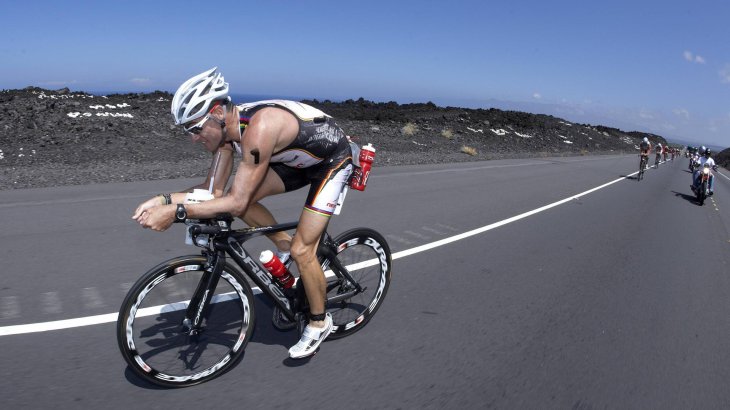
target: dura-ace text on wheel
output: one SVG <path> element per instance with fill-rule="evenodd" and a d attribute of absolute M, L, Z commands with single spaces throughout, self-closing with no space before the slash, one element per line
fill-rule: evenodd
<path fill-rule="evenodd" d="M 174 258 L 161 264 L 144 274 L 130 290 L 122 305 L 117 326 L 117 338 L 122 355 L 133 371 L 144 378 L 162 386 L 179 387 L 188 386 L 203 382 L 226 372 L 240 360 L 252 333 L 254 324 L 254 309 L 253 296 L 250 286 L 239 272 L 227 262 L 219 275 L 213 275 L 205 257 L 197 255 Z M 211 278 L 218 281 L 213 287 L 214 292 L 206 291 L 203 297 L 208 299 L 210 307 L 203 316 L 186 314 L 191 306 L 204 306 L 197 301 L 190 302 L 198 287 Z M 192 321 L 185 317 L 195 317 Z"/>

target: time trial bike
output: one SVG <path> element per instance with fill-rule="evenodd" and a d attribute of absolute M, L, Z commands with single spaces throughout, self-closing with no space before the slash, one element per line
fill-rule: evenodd
<path fill-rule="evenodd" d="M 253 290 L 246 276 L 275 304 L 274 325 L 281 329 L 294 322 L 301 335 L 307 322 L 308 305 L 303 284 L 287 288 L 281 284 L 244 249 L 243 243 L 255 237 L 281 231 L 296 229 L 298 222 L 293 222 L 255 228 L 231 229 L 233 218 L 229 215 L 222 215 L 213 219 L 197 221 L 188 228 L 194 244 L 202 249 L 201 254 L 177 257 L 161 263 L 148 271 L 133 285 L 122 304 L 117 323 L 117 341 L 123 357 L 136 374 L 155 384 L 168 387 L 182 387 L 202 383 L 223 374 L 239 362 L 252 335 L 256 318 Z M 334 326 L 328 340 L 341 338 L 352 334 L 363 328 L 382 305 L 391 281 L 392 258 L 390 248 L 382 235 L 370 228 L 356 228 L 332 238 L 326 231 L 322 236 L 318 249 L 318 258 L 327 279 L 326 311 L 331 313 Z"/>

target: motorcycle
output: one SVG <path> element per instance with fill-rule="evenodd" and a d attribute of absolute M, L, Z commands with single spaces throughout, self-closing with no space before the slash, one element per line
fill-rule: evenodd
<path fill-rule="evenodd" d="M 693 157 L 691 157 L 690 160 L 689 164 L 689 168 L 690 172 L 694 173 L 697 169 L 699 166 L 699 161 L 698 161 Z"/>
<path fill-rule="evenodd" d="M 710 186 L 710 182 L 713 177 L 710 166 L 705 164 L 700 174 L 700 184 L 696 188 L 693 184 L 692 189 L 696 196 L 698 202 L 701 207 L 703 205 L 707 197 L 711 195 L 709 188 Z"/>

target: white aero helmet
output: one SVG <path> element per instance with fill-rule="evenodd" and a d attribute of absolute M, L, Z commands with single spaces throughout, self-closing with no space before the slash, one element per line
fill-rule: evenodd
<path fill-rule="evenodd" d="M 229 86 L 224 80 L 223 76 L 215 67 L 209 70 L 190 78 L 179 87 L 174 96 L 171 105 L 171 111 L 176 125 L 184 124 L 201 117 L 206 114 L 210 108 L 213 101 L 224 99 L 228 97 Z"/>
<path fill-rule="evenodd" d="M 644 143 L 648 143 L 649 142 L 648 137 L 644 137 L 643 140 Z"/>

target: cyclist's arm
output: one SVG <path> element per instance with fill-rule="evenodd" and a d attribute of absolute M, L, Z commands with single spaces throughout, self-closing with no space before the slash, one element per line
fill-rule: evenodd
<path fill-rule="evenodd" d="M 195 189 L 203 189 L 208 190 L 210 187 L 210 182 L 213 177 L 215 178 L 213 189 L 213 195 L 217 198 L 223 196 L 225 188 L 232 171 L 233 161 L 233 148 L 227 144 L 217 150 L 213 156 L 212 163 L 205 181 L 198 185 L 189 188 L 183 191 L 169 194 L 172 204 L 184 203 L 186 198 L 187 193 L 191 192 Z M 166 200 L 163 194 L 159 194 L 139 206 L 135 212 L 133 218 L 136 218 L 144 210 L 154 206 L 166 204 Z"/>
<path fill-rule="evenodd" d="M 232 172 L 233 167 L 234 149 L 230 144 L 226 144 L 218 149 L 213 156 L 210 168 L 207 176 L 204 182 L 198 185 L 192 187 L 182 192 L 172 194 L 172 203 L 184 203 L 186 194 L 196 189 L 209 189 L 211 180 L 214 180 L 213 190 L 212 194 L 217 198 L 222 197 L 227 183 Z"/>
<path fill-rule="evenodd" d="M 242 159 L 238 166 L 236 175 L 228 195 L 198 204 L 193 204 L 186 206 L 189 218 L 209 218 L 221 213 L 230 213 L 234 215 L 244 215 L 254 196 L 264 179 L 269 169 L 269 163 L 277 142 L 285 132 L 285 121 L 281 120 L 281 115 L 292 115 L 282 110 L 261 110 L 252 117 L 242 142 Z"/>

